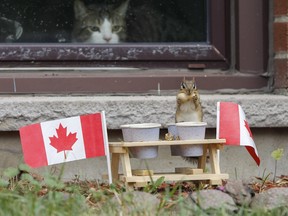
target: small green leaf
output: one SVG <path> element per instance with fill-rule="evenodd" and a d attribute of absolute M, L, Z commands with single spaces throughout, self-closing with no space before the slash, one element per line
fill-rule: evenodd
<path fill-rule="evenodd" d="M 6 169 L 5 169 L 3 173 L 3 175 L 9 178 L 12 178 L 16 176 L 20 173 L 19 169 L 11 167 Z"/>
<path fill-rule="evenodd" d="M 284 150 L 281 148 L 277 148 L 279 149 L 273 151 L 271 154 L 272 157 L 276 160 L 280 160 L 282 157 L 284 153 L 283 154 Z"/>
<path fill-rule="evenodd" d="M 61 189 L 65 188 L 65 184 L 63 182 L 59 181 L 56 179 L 52 177 L 47 177 L 49 178 L 45 178 L 45 180 L 44 180 L 47 186 L 51 188 Z"/>
<path fill-rule="evenodd" d="M 26 173 L 25 173 L 21 175 L 21 180 L 24 181 L 28 181 L 30 185 L 31 185 L 35 186 L 40 187 L 40 183 L 33 178 L 30 174 Z"/>
<path fill-rule="evenodd" d="M 28 165 L 24 164 L 21 164 L 18 166 L 19 170 L 26 172 L 30 172 L 30 167 Z"/>
<path fill-rule="evenodd" d="M 164 181 L 165 177 L 163 175 L 162 177 L 158 178 L 154 184 L 155 184 L 155 187 L 159 187 Z"/>
<path fill-rule="evenodd" d="M 25 173 L 21 175 L 21 180 L 33 181 L 34 180 L 32 176 L 29 174 Z"/>
<path fill-rule="evenodd" d="M 10 182 L 3 179 L 0 179 L 0 188 L 4 188 L 8 187 L 9 183 Z"/>

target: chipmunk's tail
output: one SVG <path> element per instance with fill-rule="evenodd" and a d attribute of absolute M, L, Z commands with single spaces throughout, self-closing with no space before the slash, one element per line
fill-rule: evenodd
<path fill-rule="evenodd" d="M 200 157 L 191 157 L 193 156 L 189 157 L 186 157 L 182 156 L 183 159 L 188 162 L 192 164 L 198 164 L 199 158 Z M 206 160 L 206 162 L 209 162 L 209 155 L 208 153 Z"/>
<path fill-rule="evenodd" d="M 182 156 L 183 159 L 188 162 L 194 164 L 198 164 L 198 161 L 199 157 L 186 157 Z"/>

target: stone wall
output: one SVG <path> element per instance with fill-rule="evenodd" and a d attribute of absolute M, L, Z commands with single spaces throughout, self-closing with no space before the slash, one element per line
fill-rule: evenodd
<path fill-rule="evenodd" d="M 152 122 L 161 123 L 164 127 L 168 123 L 174 122 L 174 118 L 176 107 L 176 101 L 175 96 L 77 96 L 70 97 L 68 96 L 39 96 L 3 97 L 0 97 L 0 105 L 1 109 L 0 116 L 0 131 L 16 131 L 22 126 L 30 124 L 60 118 L 75 116 L 105 110 L 107 118 L 107 123 L 108 129 L 119 129 L 121 124 Z M 201 95 L 202 104 L 204 111 L 204 121 L 208 122 L 208 127 L 215 128 L 216 124 L 216 107 L 217 101 L 232 101 L 240 104 L 245 111 L 251 127 L 286 127 L 288 124 L 288 114 L 287 110 L 288 104 L 288 97 L 282 95 L 264 94 L 235 95 L 205 94 Z"/>
<path fill-rule="evenodd" d="M 160 123 L 163 125 L 162 136 L 167 131 L 165 127 L 166 124 L 174 121 L 175 105 L 175 96 L 115 96 L 75 97 L 63 96 L 62 97 L 44 96 L 38 97 L 27 96 L 23 97 L 0 97 L 0 171 L 10 166 L 16 166 L 24 161 L 18 131 L 19 127 L 33 123 L 55 119 L 62 118 L 105 110 L 107 119 L 109 138 L 110 141 L 118 141 L 122 140 L 121 130 L 119 128 L 121 124 L 150 122 Z M 271 156 L 271 152 L 278 148 L 284 148 L 284 157 L 278 164 L 278 174 L 284 174 L 288 172 L 288 167 L 285 165 L 288 158 L 288 147 L 287 143 L 288 137 L 287 129 L 288 123 L 288 97 L 281 95 L 266 94 L 242 95 L 207 95 L 203 94 L 201 97 L 204 111 L 204 121 L 208 122 L 207 138 L 215 138 L 216 114 L 216 105 L 217 101 L 232 101 L 241 104 L 246 114 L 247 119 L 251 127 L 255 142 L 261 159 L 261 164 L 259 168 L 244 147 L 232 147 L 226 146 L 221 153 L 221 166 L 222 172 L 227 173 L 233 178 L 247 178 L 251 176 L 261 176 L 265 173 L 274 172 L 274 168 L 275 162 Z M 101 178 L 101 175 L 107 171 L 105 164 L 105 157 L 74 162 L 70 162 L 64 165 L 65 167 L 64 177 L 69 179 L 77 175 L 83 178 Z M 158 172 L 172 172 L 175 167 L 192 166 L 179 157 L 171 157 L 170 148 L 166 146 L 159 148 L 159 157 L 149 160 L 147 164 L 144 160 L 133 159 L 132 164 L 132 168 L 139 169 L 145 169 L 147 165 Z M 44 172 L 59 172 L 62 165 L 60 165 L 34 170 Z"/>

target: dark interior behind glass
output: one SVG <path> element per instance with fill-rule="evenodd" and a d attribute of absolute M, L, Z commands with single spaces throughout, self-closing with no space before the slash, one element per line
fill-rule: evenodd
<path fill-rule="evenodd" d="M 2 0 L 0 11 L 0 43 L 67 43 L 71 42 L 71 33 L 73 26 L 74 19 L 73 0 Z M 158 41 L 147 41 L 150 42 L 207 42 L 207 3 L 203 0 L 155 0 L 130 0 L 128 10 L 126 16 L 128 38 L 126 42 L 148 42 L 143 39 L 140 36 L 149 30 L 149 25 L 156 24 L 169 27 L 167 31 L 174 32 L 179 36 L 176 37 L 168 36 Z M 118 5 L 124 0 L 84 0 L 86 5 L 92 4 L 96 2 L 105 4 Z M 152 20 L 142 31 L 133 35 L 133 30 L 139 23 L 148 22 L 147 17 Z"/>

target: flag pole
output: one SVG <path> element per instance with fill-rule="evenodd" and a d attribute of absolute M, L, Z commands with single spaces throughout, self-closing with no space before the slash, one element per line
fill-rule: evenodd
<path fill-rule="evenodd" d="M 105 115 L 105 111 L 101 111 L 102 126 L 103 130 L 102 128 L 104 140 L 105 153 L 107 161 L 108 175 L 109 184 L 112 184 L 112 179 L 111 164 L 109 148 L 108 137 L 107 132 L 107 128 Z"/>
<path fill-rule="evenodd" d="M 216 127 L 216 139 L 219 139 L 219 135 L 220 121 L 220 102 L 217 102 L 217 112 Z M 221 150 L 217 149 L 217 154 L 218 164 L 220 168 L 220 151 Z"/>

